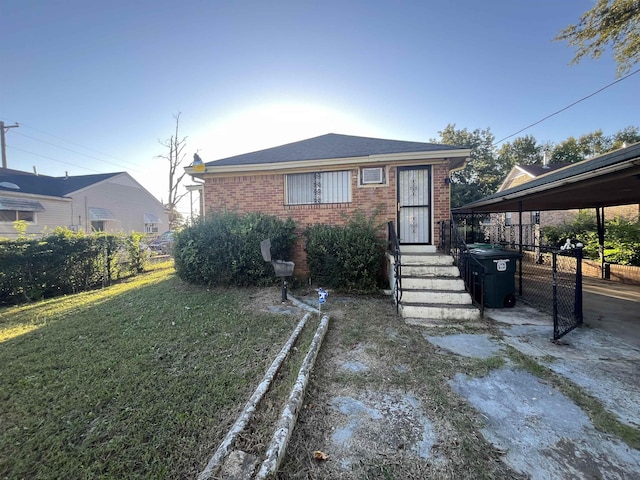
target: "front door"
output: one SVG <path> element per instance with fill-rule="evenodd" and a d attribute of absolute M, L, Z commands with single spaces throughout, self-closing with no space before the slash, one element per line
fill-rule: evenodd
<path fill-rule="evenodd" d="M 398 167 L 397 205 L 398 209 L 398 236 L 401 244 L 432 244 L 431 233 L 431 167 Z"/>

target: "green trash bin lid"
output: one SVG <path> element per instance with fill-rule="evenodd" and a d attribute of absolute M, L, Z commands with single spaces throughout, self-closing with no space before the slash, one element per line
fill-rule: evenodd
<path fill-rule="evenodd" d="M 505 250 L 501 248 L 483 249 L 478 248 L 470 250 L 470 254 L 475 257 L 482 258 L 520 258 L 520 254 L 517 252 Z"/>
<path fill-rule="evenodd" d="M 467 244 L 466 246 L 468 250 L 477 249 L 488 249 L 501 248 L 497 245 L 496 245 L 489 243 L 470 243 L 472 244 Z"/>

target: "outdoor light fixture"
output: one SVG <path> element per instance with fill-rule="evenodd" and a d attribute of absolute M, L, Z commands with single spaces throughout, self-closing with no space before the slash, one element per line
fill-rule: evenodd
<path fill-rule="evenodd" d="M 200 173 L 204 172 L 206 170 L 206 166 L 202 160 L 197 153 L 194 153 L 194 158 L 193 163 L 192 165 L 195 172 Z"/>
<path fill-rule="evenodd" d="M 444 182 L 447 186 L 448 185 L 451 183 L 451 179 L 449 177 L 445 177 Z"/>

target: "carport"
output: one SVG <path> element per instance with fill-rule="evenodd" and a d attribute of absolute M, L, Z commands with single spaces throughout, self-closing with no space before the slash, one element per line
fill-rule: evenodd
<path fill-rule="evenodd" d="M 640 203 L 640 142 L 628 147 L 620 149 L 592 159 L 580 162 L 538 177 L 531 181 L 487 197 L 454 210 L 454 213 L 482 213 L 523 212 L 595 208 L 598 221 L 598 232 L 601 248 L 604 244 L 604 207 L 627 205 Z"/>
<path fill-rule="evenodd" d="M 518 239 L 523 239 L 523 212 L 530 212 L 577 209 L 595 209 L 597 221 L 601 263 L 604 267 L 604 242 L 605 238 L 604 215 L 604 208 L 608 207 L 640 203 L 640 142 L 630 146 L 556 170 L 525 183 L 484 198 L 454 210 L 452 215 L 486 215 L 491 213 L 518 212 L 519 216 L 518 224 L 520 229 Z M 576 284 L 576 303 L 582 303 L 582 282 Z M 522 254 L 522 241 L 519 240 L 519 249 Z M 582 306 L 580 305 L 580 323 L 582 320 Z"/>

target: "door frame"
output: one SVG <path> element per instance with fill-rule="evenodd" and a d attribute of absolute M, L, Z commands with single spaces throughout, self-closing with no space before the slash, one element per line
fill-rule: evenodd
<path fill-rule="evenodd" d="M 434 245 L 433 219 L 434 217 L 433 204 L 434 199 L 433 184 L 433 170 L 431 165 L 416 165 L 414 166 L 407 166 L 397 167 L 396 182 L 396 233 L 401 245 Z M 427 242 L 404 242 L 400 235 L 401 229 L 400 201 L 401 199 L 401 178 L 400 171 L 409 171 L 413 170 L 428 170 L 428 190 L 429 204 L 417 207 L 426 207 L 429 209 L 428 220 L 428 233 L 429 238 Z"/>

